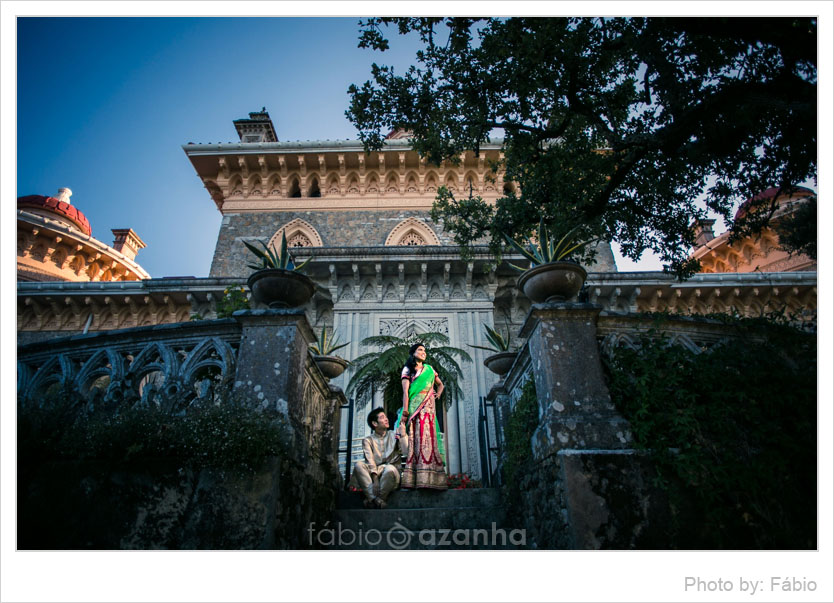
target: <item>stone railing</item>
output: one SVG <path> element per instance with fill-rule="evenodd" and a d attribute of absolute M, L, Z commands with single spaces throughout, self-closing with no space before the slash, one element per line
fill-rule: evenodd
<path fill-rule="evenodd" d="M 270 416 L 284 416 L 293 428 L 294 446 L 302 457 L 310 455 L 336 464 L 334 438 L 338 436 L 338 408 L 344 399 L 341 389 L 330 386 L 311 358 L 307 347 L 315 338 L 302 310 L 256 310 L 237 312 L 234 318 L 160 325 L 73 336 L 18 347 L 18 398 L 21 405 L 45 404 L 61 395 L 76 402 L 78 413 L 108 409 L 115 410 L 149 404 L 176 416 L 203 405 L 235 400 L 248 404 Z"/>
<path fill-rule="evenodd" d="M 671 345 L 679 345 L 693 353 L 698 354 L 721 342 L 738 336 L 737 331 L 730 326 L 717 320 L 694 316 L 673 316 L 657 318 L 631 314 L 614 314 L 602 312 L 598 318 L 597 325 L 597 337 L 602 355 L 608 355 L 617 347 L 624 346 L 633 349 L 638 348 L 640 339 L 644 337 L 654 338 L 665 337 Z"/>
<path fill-rule="evenodd" d="M 224 319 L 125 329 L 86 335 L 78 335 L 18 347 L 18 397 L 22 404 L 41 404 L 53 394 L 62 392 L 92 407 L 110 406 L 121 407 L 144 403 L 152 403 L 175 414 L 193 405 L 213 400 L 223 388 L 231 385 L 236 369 L 236 359 L 241 330 L 240 324 L 232 319 Z"/>

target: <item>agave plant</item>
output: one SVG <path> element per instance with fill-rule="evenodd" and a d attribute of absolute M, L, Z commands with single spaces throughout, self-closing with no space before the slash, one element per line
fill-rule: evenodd
<path fill-rule="evenodd" d="M 542 217 L 538 229 L 538 240 L 534 243 L 528 237 L 526 246 L 519 243 L 504 233 L 504 237 L 511 246 L 531 262 L 531 267 L 569 259 L 571 254 L 581 250 L 596 239 L 577 242 L 582 226 L 575 227 L 562 236 L 557 242 L 555 233 L 546 227 Z M 523 272 L 528 269 L 511 264 L 512 268 Z"/>
<path fill-rule="evenodd" d="M 335 329 L 332 331 L 330 337 L 328 337 L 326 325 L 325 327 L 324 325 L 316 343 L 310 345 L 309 347 L 315 355 L 324 356 L 330 356 L 336 351 L 347 346 L 350 342 L 339 344 Z"/>
<path fill-rule="evenodd" d="M 496 330 L 485 324 L 484 325 L 487 340 L 490 344 L 490 347 L 468 344 L 470 347 L 499 353 L 509 351 L 510 343 L 509 325 L 507 328 L 507 334 L 506 338 L 503 336 Z"/>
<path fill-rule="evenodd" d="M 361 343 L 366 346 L 380 346 L 383 350 L 362 355 L 352 362 L 355 371 L 346 388 L 346 392 L 349 397 L 363 398 L 373 391 L 383 391 L 383 404 L 389 412 L 394 412 L 402 406 L 401 372 L 408 358 L 408 350 L 413 343 L 420 341 L 426 346 L 427 354 L 425 362 L 433 367 L 444 384 L 443 397 L 447 406 L 451 403 L 451 398 L 445 395 L 447 391 L 457 396 L 463 395 L 459 383 L 464 377 L 458 360 L 471 362 L 471 357 L 464 349 L 448 346 L 449 339 L 446 335 L 434 332 L 419 334 L 412 334 L 405 338 L 390 336 L 374 336 L 363 339 Z"/>
<path fill-rule="evenodd" d="M 312 258 L 310 258 L 296 267 L 289 252 L 286 239 L 286 233 L 282 233 L 282 239 L 280 249 L 277 253 L 258 239 L 257 243 L 264 249 L 260 249 L 245 241 L 243 243 L 256 257 L 260 264 L 254 263 L 247 264 L 248 267 L 254 270 L 259 270 L 271 268 L 295 271 L 301 271 Z"/>

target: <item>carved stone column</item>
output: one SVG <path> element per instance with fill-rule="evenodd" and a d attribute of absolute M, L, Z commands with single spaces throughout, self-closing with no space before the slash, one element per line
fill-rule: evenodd
<path fill-rule="evenodd" d="M 534 458 L 540 460 L 565 449 L 583 450 L 596 449 L 610 450 L 627 448 L 631 440 L 630 428 L 627 422 L 615 409 L 605 384 L 596 338 L 596 324 L 601 306 L 585 303 L 568 302 L 533 304 L 521 332 L 521 337 L 528 337 L 540 413 L 540 424 L 534 433 L 532 443 Z"/>
<path fill-rule="evenodd" d="M 329 384 L 313 361 L 308 351 L 309 344 L 315 341 L 315 336 L 302 308 L 276 310 L 268 309 L 237 311 L 233 316 L 242 326 L 234 383 L 234 393 L 241 402 L 262 410 L 266 417 L 283 421 L 292 454 L 314 481 L 324 484 L 338 480 L 337 458 L 340 409 L 345 400 L 342 390 Z"/>

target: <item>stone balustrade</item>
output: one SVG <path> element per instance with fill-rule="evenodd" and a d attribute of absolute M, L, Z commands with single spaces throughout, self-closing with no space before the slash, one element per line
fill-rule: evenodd
<path fill-rule="evenodd" d="M 112 548 L 307 548 L 305 526 L 330 519 L 341 484 L 337 463 L 340 409 L 345 400 L 342 390 L 329 384 L 307 350 L 315 338 L 303 310 L 239 310 L 232 318 L 123 329 L 36 342 L 18 347 L 18 399 L 22 409 L 70 400 L 70 413 L 115 412 L 147 405 L 177 417 L 214 405 L 247 405 L 282 432 L 283 451 L 267 458 L 253 459 L 252 474 L 203 464 L 191 465 L 177 458 L 147 458 L 129 463 L 124 459 L 28 459 L 22 471 L 19 496 L 24 508 L 19 525 L 21 548 L 55 549 Z M 63 404 L 55 410 L 67 411 Z"/>

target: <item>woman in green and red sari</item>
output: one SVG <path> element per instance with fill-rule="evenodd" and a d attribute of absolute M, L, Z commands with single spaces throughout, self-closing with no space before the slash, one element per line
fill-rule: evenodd
<path fill-rule="evenodd" d="M 409 350 L 409 358 L 402 372 L 403 398 L 403 407 L 394 430 L 398 433 L 399 422 L 405 421 L 408 440 L 408 452 L 401 482 L 402 488 L 417 488 L 448 489 L 448 482 L 445 467 L 445 454 L 436 416 L 436 402 L 442 393 L 444 386 L 432 367 L 424 363 L 426 356 L 426 350 L 424 344 L 416 343 Z"/>

